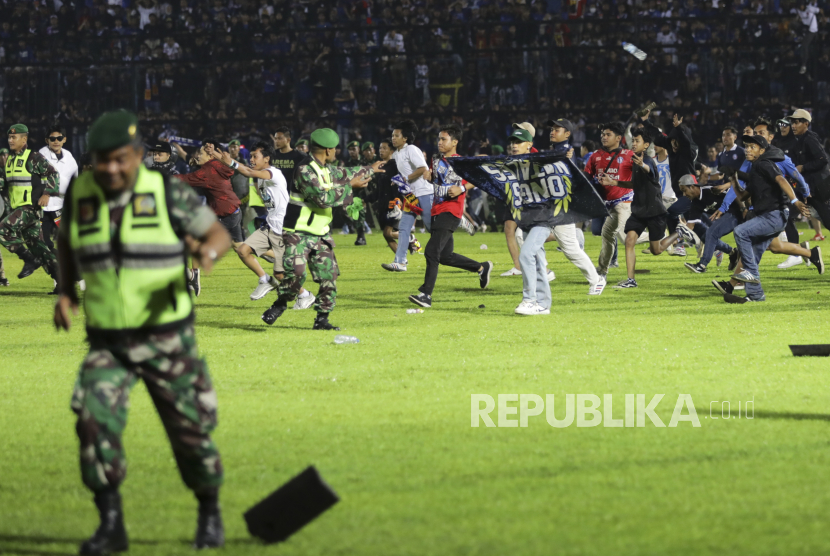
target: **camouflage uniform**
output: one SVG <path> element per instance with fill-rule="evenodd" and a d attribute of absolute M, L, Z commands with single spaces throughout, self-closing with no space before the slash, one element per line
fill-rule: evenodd
<path fill-rule="evenodd" d="M 126 461 L 121 439 L 126 423 L 130 391 L 139 378 L 143 379 L 166 430 L 183 480 L 188 487 L 198 494 L 220 486 L 223 479 L 223 471 L 219 453 L 210 436 L 217 423 L 217 402 L 205 361 L 198 356 L 193 324 L 189 322 L 171 331 L 122 333 L 117 338 L 100 336 L 88 329 L 90 350 L 81 365 L 70 406 L 78 416 L 76 430 L 80 440 L 80 462 L 83 481 L 94 492 L 119 485 L 126 475 Z M 209 207 L 202 205 L 192 188 L 172 177 L 168 183 L 171 199 L 168 209 L 173 228 L 180 236 L 186 233 L 201 237 L 217 219 Z M 127 192 L 109 204 L 122 207 L 129 202 L 131 193 Z M 63 217 L 68 223 L 72 217 L 67 213 L 72 202 L 66 201 Z M 68 234 L 69 225 L 60 227 L 59 233 Z"/>
<path fill-rule="evenodd" d="M 364 232 L 364 224 L 366 220 L 366 212 L 367 208 L 366 195 L 366 189 L 364 188 L 353 192 L 354 196 L 361 198 L 364 202 L 364 206 L 359 212 L 357 219 L 351 219 L 346 212 L 346 218 L 351 221 L 357 233 L 362 236 Z M 364 166 L 371 165 L 371 163 L 363 165 L 362 158 L 355 161 L 351 159 L 343 164 L 343 168 L 349 170 L 358 170 Z"/>
<path fill-rule="evenodd" d="M 32 175 L 40 178 L 43 188 L 43 192 L 33 188 L 33 204 L 20 207 L 14 210 L 0 222 L 0 244 L 7 248 L 10 252 L 19 253 L 28 250 L 47 267 L 56 263 L 56 258 L 45 242 L 41 230 L 41 208 L 36 204 L 41 195 L 59 196 L 60 192 L 59 182 L 60 176 L 43 155 L 32 150 L 26 164 L 26 168 Z M 0 181 L 0 195 L 6 190 L 5 176 Z"/>
<path fill-rule="evenodd" d="M 329 313 L 334 309 L 336 296 L 336 280 L 339 275 L 339 269 L 333 250 L 335 245 L 330 233 L 318 236 L 301 232 L 290 232 L 283 230 L 283 239 L 285 246 L 284 262 L 285 276 L 278 288 L 279 304 L 287 304 L 295 299 L 301 290 L 305 279 L 305 272 L 307 266 L 314 281 L 321 285 L 314 306 L 318 313 Z M 352 204 L 353 192 L 349 182 L 356 176 L 360 176 L 372 171 L 364 167 L 340 168 L 330 164 L 326 166 L 331 175 L 332 187 L 326 191 L 320 186 L 316 175 L 309 165 L 302 166 L 291 190 L 302 196 L 306 202 L 321 208 L 346 207 Z"/>

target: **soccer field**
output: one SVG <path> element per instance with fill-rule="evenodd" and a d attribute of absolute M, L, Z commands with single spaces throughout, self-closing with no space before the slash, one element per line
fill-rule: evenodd
<path fill-rule="evenodd" d="M 342 274 L 332 323 L 361 340 L 357 345 L 333 345 L 334 332 L 312 331 L 313 311 L 289 311 L 270 328 L 259 317 L 275 297 L 249 301 L 256 279 L 231 252 L 203 282 L 197 305 L 197 337 L 219 395 L 219 426 L 215 434 L 227 474 L 221 497 L 227 540 L 223 554 L 338 555 L 581 555 L 830 554 L 827 530 L 830 493 L 828 358 L 792 358 L 787 344 L 828 343 L 830 278 L 802 265 L 784 271 L 774 268 L 784 257 L 767 254 L 760 266 L 767 302 L 727 306 L 709 281 L 729 276 L 725 265 L 698 276 L 685 271 L 681 257 L 638 255 L 639 289 L 615 290 L 610 287 L 624 277 L 624 269 L 612 269 L 603 295 L 589 298 L 583 277 L 550 243 L 548 259 L 558 278 L 552 283 L 553 307 L 550 316 L 518 317 L 512 311 L 521 300 L 521 277 L 499 278 L 511 265 L 503 234 L 456 235 L 457 252 L 496 263 L 490 288 L 480 291 L 476 275 L 441 268 L 431 310 L 407 315 L 408 299 L 423 280 L 424 258 L 411 255 L 408 273 L 390 274 L 379 267 L 393 257 L 377 232 L 366 247 L 353 247 L 354 236 L 334 236 Z M 85 347 L 81 315 L 68 335 L 53 331 L 51 281 L 42 271 L 22 281 L 16 279 L 21 262 L 3 250 L 12 287 L 0 289 L 0 554 L 71 555 L 99 523 L 91 495 L 81 484 L 70 394 Z M 124 440 L 130 469 L 122 489 L 131 555 L 189 554 L 196 521 L 196 501 L 181 482 L 165 434 L 143 385 L 135 387 Z M 472 394 L 491 395 L 498 402 L 490 416 L 496 424 L 499 394 L 554 394 L 559 419 L 563 418 L 566 394 L 613 395 L 613 419 L 624 419 L 626 394 L 664 395 L 654 411 L 667 426 L 680 393 L 691 395 L 701 427 L 683 420 L 675 426 L 609 427 L 549 426 L 544 413 L 529 417 L 527 427 L 470 427 Z M 342 498 L 338 504 L 285 543 L 266 547 L 250 539 L 241 513 L 312 463 Z M 588 236 L 586 250 L 596 260 L 600 239 Z"/>

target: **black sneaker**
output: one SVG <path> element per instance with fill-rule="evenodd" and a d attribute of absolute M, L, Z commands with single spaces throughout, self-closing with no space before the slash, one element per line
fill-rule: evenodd
<path fill-rule="evenodd" d="M 479 272 L 480 282 L 480 286 L 482 289 L 486 288 L 489 284 L 490 276 L 493 266 L 492 262 L 489 261 L 482 264 L 483 269 Z"/>
<path fill-rule="evenodd" d="M 737 249 L 733 249 L 729 256 L 729 260 L 728 271 L 733 272 L 738 265 L 739 255 Z"/>
<path fill-rule="evenodd" d="M 734 289 L 730 282 L 726 281 L 722 281 L 712 280 L 713 285 L 720 293 L 725 295 L 733 293 Z"/>
<path fill-rule="evenodd" d="M 324 313 L 318 313 L 313 325 L 313 330 L 333 330 L 338 331 L 341 329 L 333 325 L 328 321 L 328 314 Z"/>
<path fill-rule="evenodd" d="M 10 285 L 9 281 L 6 277 L 2 277 L 1 279 L 0 277 L 0 286 L 7 287 L 11 286 Z"/>
<path fill-rule="evenodd" d="M 706 266 L 699 263 L 694 264 L 690 263 L 685 263 L 685 267 L 690 271 L 694 273 L 705 273 L 706 271 Z"/>
<path fill-rule="evenodd" d="M 748 298 L 734 295 L 732 294 L 724 294 L 724 302 L 731 304 L 742 304 L 746 303 L 750 301 Z"/>
<path fill-rule="evenodd" d="M 192 269 L 192 277 L 188 285 L 189 288 L 193 293 L 196 298 L 200 295 L 201 288 L 200 279 L 200 269 Z"/>
<path fill-rule="evenodd" d="M 366 239 L 363 237 L 358 237 L 354 244 L 354 245 L 359 246 L 363 246 L 367 245 Z"/>
<path fill-rule="evenodd" d="M 283 314 L 287 307 L 288 306 L 283 304 L 277 305 L 276 303 L 264 312 L 261 317 L 266 324 L 271 325 Z"/>
<path fill-rule="evenodd" d="M 622 289 L 637 288 L 638 285 L 635 279 L 627 279 L 620 282 L 612 288 L 618 289 Z"/>
<path fill-rule="evenodd" d="M 820 275 L 824 274 L 825 268 L 824 263 L 822 259 L 821 252 L 821 248 L 817 246 L 811 249 L 811 253 L 810 260 L 816 267 Z"/>
<path fill-rule="evenodd" d="M 431 308 L 431 296 L 424 293 L 420 293 L 416 295 L 414 294 L 409 296 L 409 300 L 413 303 L 422 307 L 427 308 Z"/>

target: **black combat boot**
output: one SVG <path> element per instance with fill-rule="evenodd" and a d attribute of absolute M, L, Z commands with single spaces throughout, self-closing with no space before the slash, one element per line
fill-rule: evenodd
<path fill-rule="evenodd" d="M 316 330 L 333 330 L 338 331 L 341 329 L 333 325 L 328 321 L 328 313 L 317 313 L 317 316 L 314 322 L 313 329 Z"/>
<path fill-rule="evenodd" d="M 363 246 L 367 245 L 365 234 L 365 230 L 363 226 L 363 223 L 359 223 L 356 227 L 357 231 L 357 238 L 354 244 L 357 246 Z"/>
<path fill-rule="evenodd" d="M 262 315 L 262 319 L 266 324 L 271 325 L 283 314 L 287 307 L 287 303 L 279 298 L 278 298 L 270 308 L 265 311 Z"/>
<path fill-rule="evenodd" d="M 92 537 L 83 543 L 80 548 L 80 555 L 97 556 L 126 551 L 128 547 L 128 541 L 126 531 L 124 526 L 120 495 L 117 489 L 109 489 L 95 494 L 94 500 L 99 512 L 101 524 Z"/>
<path fill-rule="evenodd" d="M 215 493 L 210 495 L 203 495 L 197 496 L 199 501 L 198 520 L 196 533 L 194 542 L 194 546 L 197 550 L 202 549 L 218 548 L 224 546 L 224 531 L 220 507 L 218 501 L 218 494 Z"/>
<path fill-rule="evenodd" d="M 21 271 L 18 275 L 18 279 L 22 279 L 31 275 L 42 265 L 41 261 L 34 256 L 29 250 L 24 250 L 21 252 L 17 253 L 20 259 L 24 261 L 24 265 Z"/>

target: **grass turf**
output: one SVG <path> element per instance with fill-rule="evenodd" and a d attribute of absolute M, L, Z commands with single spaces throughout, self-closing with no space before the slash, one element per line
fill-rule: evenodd
<path fill-rule="evenodd" d="M 369 236 L 369 247 L 353 247 L 354 236 L 335 236 L 341 270 L 338 305 L 330 320 L 361 340 L 359 345 L 333 345 L 334 332 L 311 331 L 313 312 L 289 311 L 270 329 L 258 318 L 274 297 L 252 302 L 253 275 L 230 253 L 204 281 L 197 311 L 197 335 L 219 394 L 220 424 L 215 435 L 227 472 L 222 498 L 227 537 L 226 554 L 336 555 L 665 554 L 830 554 L 826 529 L 829 488 L 827 358 L 792 358 L 786 344 L 827 342 L 828 279 L 803 266 L 781 271 L 773 266 L 784 258 L 767 253 L 761 266 L 768 302 L 738 306 L 726 305 L 708 281 L 728 274 L 725 266 L 700 276 L 685 271 L 681 257 L 638 255 L 639 268 L 650 269 L 637 290 L 607 290 L 600 298 L 589 298 L 581 274 L 557 252 L 549 252 L 554 303 L 550 317 L 517 317 L 511 312 L 521 299 L 521 277 L 499 278 L 511 265 L 502 234 L 456 235 L 457 252 L 497 263 L 489 289 L 481 292 L 475 275 L 442 267 L 432 307 L 423 314 L 406 314 L 407 298 L 423 280 L 424 259 L 413 255 L 408 273 L 388 274 L 379 265 L 392 259 L 379 234 Z M 76 370 L 85 352 L 81 316 L 70 334 L 56 334 L 51 323 L 51 281 L 40 271 L 24 281 L 15 280 L 21 262 L 3 252 L 12 287 L 0 289 L 0 432 L 0 554 L 73 554 L 98 523 L 95 510 L 79 476 L 73 414 L 67 408 Z M 187 554 L 195 525 L 195 501 L 180 481 L 164 432 L 142 385 L 135 387 L 125 441 L 130 469 L 122 489 L 132 554 Z M 527 428 L 470 427 L 470 395 L 476 393 L 556 394 L 614 394 L 614 417 L 622 417 L 623 394 L 666 395 L 656 411 L 667 424 L 679 393 L 692 395 L 702 427 L 654 428 L 551 428 L 542 416 L 531 417 Z M 256 501 L 313 462 L 343 500 L 284 544 L 266 547 L 249 540 L 241 514 Z M 755 401 L 755 419 L 708 419 L 712 400 L 737 402 Z M 600 241 L 588 236 L 587 250 L 595 259 Z M 625 276 L 621 268 L 610 273 L 611 285 Z"/>

